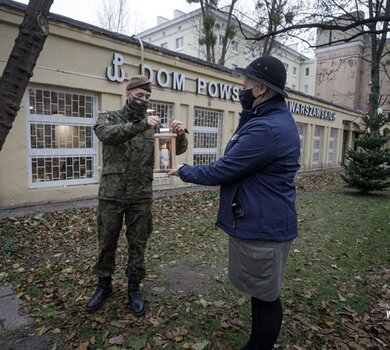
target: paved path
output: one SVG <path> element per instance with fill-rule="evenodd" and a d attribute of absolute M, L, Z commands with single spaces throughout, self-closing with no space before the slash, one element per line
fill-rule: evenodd
<path fill-rule="evenodd" d="M 22 306 L 12 287 L 0 284 L 0 350 L 50 350 L 53 346 L 53 338 L 50 333 L 44 335 L 40 337 L 35 334 L 35 327 L 32 319 L 25 314 L 29 311 Z"/>

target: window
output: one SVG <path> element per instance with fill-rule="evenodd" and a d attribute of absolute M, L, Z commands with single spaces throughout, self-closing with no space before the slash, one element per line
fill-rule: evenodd
<path fill-rule="evenodd" d="M 162 35 L 163 37 L 166 36 L 166 32 L 164 32 L 166 31 L 162 32 Z"/>
<path fill-rule="evenodd" d="M 178 26 L 178 31 L 180 31 L 182 27 L 180 26 Z"/>
<path fill-rule="evenodd" d="M 336 164 L 337 160 L 337 147 L 338 129 L 336 128 L 331 128 L 330 133 L 329 141 L 328 154 L 328 166 L 330 167 L 334 167 L 338 164 Z"/>
<path fill-rule="evenodd" d="M 309 86 L 308 85 L 304 85 L 304 93 L 308 94 L 309 92 Z"/>
<path fill-rule="evenodd" d="M 221 35 L 219 35 L 219 41 L 218 39 L 219 43 L 219 46 L 222 47 L 223 45 L 223 36 Z"/>
<path fill-rule="evenodd" d="M 252 60 L 256 58 L 256 56 L 255 49 L 250 47 L 245 47 L 245 49 L 244 54 L 246 59 L 248 60 Z"/>
<path fill-rule="evenodd" d="M 176 40 L 176 49 L 183 49 L 184 45 L 184 38 L 182 37 L 178 38 Z"/>
<path fill-rule="evenodd" d="M 170 103 L 166 103 L 153 101 L 150 101 L 148 109 L 153 110 L 151 114 L 160 116 L 161 124 L 163 128 L 170 127 L 172 121 L 173 107 L 174 105 Z"/>
<path fill-rule="evenodd" d="M 233 41 L 231 42 L 232 46 L 232 49 L 233 53 L 238 53 L 238 43 L 237 41 Z"/>
<path fill-rule="evenodd" d="M 288 73 L 289 64 L 285 63 L 283 63 L 285 67 L 286 71 L 287 75 Z"/>
<path fill-rule="evenodd" d="M 149 109 L 152 110 L 151 114 L 160 116 L 161 121 L 161 125 L 163 128 L 170 127 L 171 125 L 174 105 L 173 104 L 155 101 L 150 101 L 149 105 Z M 170 178 L 167 174 L 163 173 L 154 173 L 154 178 L 153 185 L 156 186 L 163 185 L 167 185 L 171 184 Z"/>
<path fill-rule="evenodd" d="M 97 182 L 97 141 L 94 135 L 92 128 L 95 123 L 97 114 L 97 100 L 95 95 L 86 93 L 80 93 L 72 91 L 63 91 L 45 88 L 29 87 L 27 97 L 29 152 L 28 156 L 29 168 L 29 187 L 59 186 Z"/>
<path fill-rule="evenodd" d="M 292 89 L 295 90 L 296 90 L 296 85 L 294 84 L 292 84 Z"/>
<path fill-rule="evenodd" d="M 210 109 L 196 107 L 194 110 L 194 124 L 193 128 L 194 136 L 193 161 L 193 165 L 203 165 L 208 164 L 217 160 L 221 153 L 222 126 L 223 116 L 223 112 Z"/>
<path fill-rule="evenodd" d="M 162 48 L 167 48 L 167 42 L 163 43 L 160 45 Z"/>
<path fill-rule="evenodd" d="M 293 69 L 293 75 L 296 76 L 297 74 L 297 67 L 294 66 Z"/>
<path fill-rule="evenodd" d="M 304 170 L 304 164 L 303 164 L 305 157 L 305 147 L 307 128 L 307 124 L 301 123 L 296 123 L 300 140 L 300 155 L 299 162 L 301 166 L 300 170 Z"/>
<path fill-rule="evenodd" d="M 313 151 L 313 155 L 312 162 L 313 168 L 320 168 L 322 164 L 322 146 L 323 142 L 324 128 L 323 126 L 317 126 L 319 125 L 315 126 L 314 134 Z"/>
<path fill-rule="evenodd" d="M 310 68 L 305 68 L 305 77 L 309 77 L 310 73 Z"/>

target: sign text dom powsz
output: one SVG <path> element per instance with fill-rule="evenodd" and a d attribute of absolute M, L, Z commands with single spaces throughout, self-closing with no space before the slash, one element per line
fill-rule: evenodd
<path fill-rule="evenodd" d="M 174 71 L 170 71 L 165 68 L 161 68 L 155 69 L 151 66 L 143 63 L 140 67 L 140 72 L 151 80 L 155 79 L 157 85 L 163 88 L 169 88 L 178 91 L 186 91 L 186 74 Z M 196 78 L 196 94 L 207 94 L 209 97 L 235 101 L 239 101 L 239 93 L 241 88 L 237 86 L 233 86 L 226 84 L 213 81 L 207 81 L 201 78 Z M 124 58 L 121 54 L 115 53 L 113 55 L 112 65 L 106 68 L 106 78 L 111 81 L 122 82 L 126 79 L 126 75 L 122 66 L 124 62 Z"/>
<path fill-rule="evenodd" d="M 177 91 L 186 91 L 186 74 L 180 73 L 163 68 L 153 69 L 151 65 L 143 64 L 140 67 L 140 72 L 151 80 L 155 80 L 157 85 L 163 88 L 168 88 Z M 207 94 L 209 97 L 235 101 L 239 101 L 239 93 L 242 88 L 212 81 L 208 81 L 202 78 L 196 78 L 196 94 Z M 290 112 L 296 114 L 330 121 L 334 121 L 336 116 L 335 112 L 317 106 L 289 100 L 288 105 Z M 113 53 L 112 65 L 106 68 L 106 76 L 108 80 L 121 83 L 126 79 L 126 75 L 122 66 L 124 62 L 123 54 Z"/>

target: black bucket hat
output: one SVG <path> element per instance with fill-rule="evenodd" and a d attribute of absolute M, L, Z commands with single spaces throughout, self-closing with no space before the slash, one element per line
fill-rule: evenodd
<path fill-rule="evenodd" d="M 288 96 L 284 89 L 285 88 L 286 78 L 287 76 L 285 67 L 283 63 L 278 59 L 274 57 L 270 56 L 264 56 L 254 60 L 245 68 L 235 68 L 233 71 L 244 76 L 254 81 L 261 83 L 283 96 L 287 98 Z"/>

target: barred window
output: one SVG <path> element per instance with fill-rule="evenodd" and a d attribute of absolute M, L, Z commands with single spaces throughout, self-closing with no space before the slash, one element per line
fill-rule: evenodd
<path fill-rule="evenodd" d="M 335 167 L 337 164 L 337 147 L 338 129 L 336 128 L 331 128 L 330 133 L 329 143 L 328 152 L 328 166 L 331 167 Z"/>
<path fill-rule="evenodd" d="M 314 134 L 313 151 L 313 155 L 312 162 L 313 168 L 320 168 L 322 164 L 322 150 L 324 131 L 324 127 L 322 126 L 317 126 L 319 125 L 315 126 Z"/>
<path fill-rule="evenodd" d="M 75 126 L 52 124 L 34 123 L 30 123 L 31 148 L 35 149 L 39 149 L 78 148 L 93 148 L 93 133 L 92 126 Z"/>
<path fill-rule="evenodd" d="M 32 158 L 31 162 L 32 166 L 32 182 L 47 181 L 73 180 L 82 179 L 92 179 L 93 175 L 94 161 L 93 157 L 41 157 L 37 158 Z"/>
<path fill-rule="evenodd" d="M 223 112 L 210 109 L 196 107 L 194 110 L 194 124 L 193 128 L 194 136 L 193 161 L 193 165 L 201 165 L 208 164 L 217 160 L 221 153 L 222 126 L 223 118 Z"/>
<path fill-rule="evenodd" d="M 60 92 L 46 89 L 30 88 L 29 91 L 29 99 L 30 115 L 66 116 L 70 117 L 89 118 L 93 118 L 93 97 L 94 96 L 68 92 Z"/>
<path fill-rule="evenodd" d="M 196 165 L 206 165 L 210 163 L 215 162 L 217 159 L 217 155 L 215 154 L 194 154 L 193 161 L 195 166 Z"/>
<path fill-rule="evenodd" d="M 97 182 L 98 175 L 97 166 L 97 141 L 92 129 L 97 116 L 97 100 L 95 95 L 87 93 L 82 93 L 71 91 L 61 91 L 47 88 L 29 87 L 27 96 L 29 151 L 29 187 L 57 186 Z"/>
<path fill-rule="evenodd" d="M 307 124 L 301 123 L 296 123 L 300 140 L 300 155 L 299 162 L 301 165 L 301 166 L 300 170 L 304 170 L 305 149 L 306 141 L 307 128 Z"/>
<path fill-rule="evenodd" d="M 149 102 L 149 110 L 151 110 L 151 114 L 159 116 L 161 120 L 161 123 L 164 128 L 169 127 L 170 127 L 172 120 L 173 116 L 173 104 L 154 101 Z"/>

